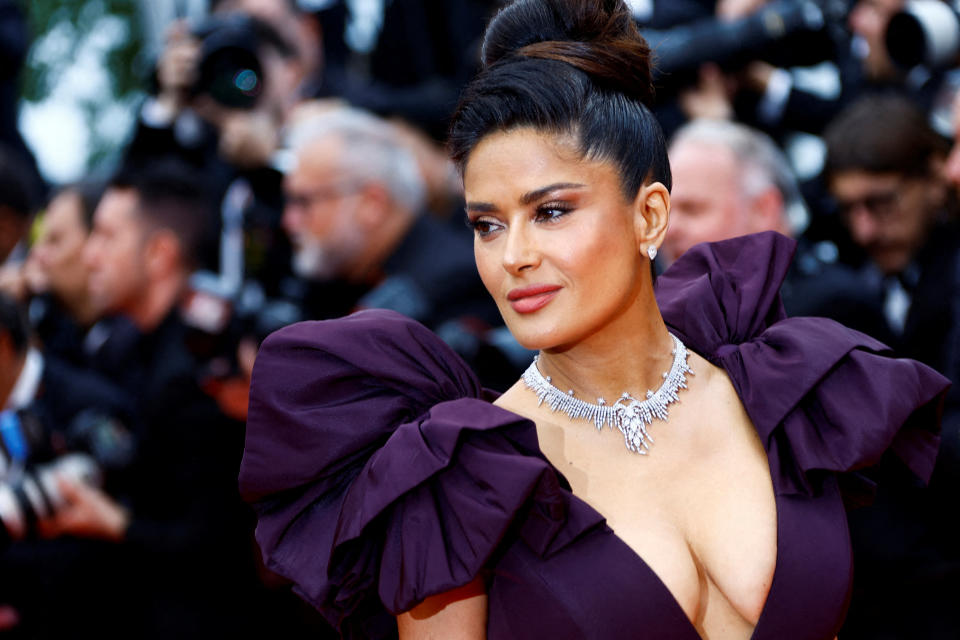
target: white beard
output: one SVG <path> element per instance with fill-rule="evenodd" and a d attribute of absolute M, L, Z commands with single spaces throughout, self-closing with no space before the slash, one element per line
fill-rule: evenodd
<path fill-rule="evenodd" d="M 294 242 L 294 254 L 292 258 L 292 269 L 297 276 L 307 279 L 324 281 L 345 277 L 350 265 L 367 251 L 369 239 L 362 229 L 353 221 L 353 212 L 349 210 L 342 210 L 337 214 L 342 216 L 337 229 L 328 237 L 321 241 L 305 233 Z"/>
<path fill-rule="evenodd" d="M 294 248 L 291 263 L 292 270 L 296 276 L 310 280 L 330 280 L 335 278 L 338 274 L 339 261 L 331 253 L 318 243 L 309 240 L 301 242 L 299 248 Z"/>

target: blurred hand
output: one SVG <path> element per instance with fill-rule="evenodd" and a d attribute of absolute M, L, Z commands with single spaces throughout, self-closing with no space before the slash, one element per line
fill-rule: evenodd
<path fill-rule="evenodd" d="M 24 302 L 31 296 L 45 292 L 49 289 L 49 280 L 34 254 L 30 253 L 22 264 L 0 267 L 0 291 L 12 297 L 19 302 Z"/>
<path fill-rule="evenodd" d="M 50 289 L 50 280 L 48 275 L 41 262 L 32 251 L 27 257 L 21 269 L 22 275 L 27 287 L 29 294 L 34 295 L 46 292 Z"/>
<path fill-rule="evenodd" d="M 92 538 L 116 542 L 122 541 L 130 522 L 130 513 L 102 491 L 78 481 L 59 476 L 57 480 L 58 487 L 66 502 L 52 518 L 38 522 L 38 530 L 43 537 L 50 538 L 67 535 L 85 538 Z"/>
<path fill-rule="evenodd" d="M 761 61 L 753 61 L 747 65 L 741 74 L 740 78 L 745 88 L 749 89 L 761 95 L 766 92 L 769 81 L 776 68 L 768 63 Z"/>
<path fill-rule="evenodd" d="M 712 119 L 731 119 L 734 113 L 732 103 L 732 98 L 734 89 L 730 80 L 716 64 L 708 63 L 701 66 L 698 86 L 684 90 L 680 95 L 679 100 L 681 108 L 689 119 L 703 118 Z"/>
<path fill-rule="evenodd" d="M 766 4 L 769 0 L 719 0 L 716 4 L 715 15 L 722 20 L 736 20 L 747 16 L 754 13 Z"/>
<path fill-rule="evenodd" d="M 220 120 L 219 152 L 229 163 L 242 168 L 253 168 L 267 166 L 274 151 L 279 147 L 279 130 L 273 119 L 266 113 L 255 111 L 232 111 Z"/>
<path fill-rule="evenodd" d="M 157 63 L 157 77 L 159 86 L 158 101 L 176 113 L 183 107 L 187 99 L 189 88 L 195 83 L 201 43 L 191 35 L 186 21 L 181 20 L 172 24 L 168 31 L 166 45 Z"/>
<path fill-rule="evenodd" d="M 0 267 L 0 291 L 20 302 L 25 301 L 29 293 L 27 282 L 24 273 L 24 269 L 22 265 L 12 265 L 8 266 Z"/>

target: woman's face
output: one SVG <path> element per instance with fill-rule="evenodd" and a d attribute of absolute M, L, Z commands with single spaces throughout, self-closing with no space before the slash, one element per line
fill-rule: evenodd
<path fill-rule="evenodd" d="M 570 140 L 523 127 L 506 132 L 495 132 L 482 139 L 469 156 L 464 175 L 468 218 L 475 231 L 475 256 L 480 276 L 496 302 L 509 329 L 520 344 L 531 349 L 566 349 L 598 334 L 601 330 L 629 324 L 646 300 L 639 295 L 651 281 L 647 249 L 650 244 L 658 246 L 661 235 L 651 224 L 648 207 L 651 197 L 661 203 L 665 222 L 668 195 L 660 183 L 643 187 L 633 202 L 624 198 L 619 176 L 612 163 L 581 159 Z"/>

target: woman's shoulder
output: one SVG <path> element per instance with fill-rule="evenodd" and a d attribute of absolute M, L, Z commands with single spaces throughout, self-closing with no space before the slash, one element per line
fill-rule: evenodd
<path fill-rule="evenodd" d="M 661 313 L 668 325 L 709 359 L 715 360 L 715 352 L 724 345 L 740 343 L 757 335 L 770 326 L 786 317 L 779 295 L 781 285 L 789 269 L 796 246 L 793 240 L 775 232 L 764 232 L 717 242 L 696 245 L 681 256 L 656 282 L 656 296 Z"/>
<path fill-rule="evenodd" d="M 921 478 L 928 479 L 937 450 L 939 425 L 937 413 L 948 381 L 930 368 L 912 360 L 892 358 L 888 347 L 870 337 L 825 318 L 786 318 L 778 292 L 792 260 L 795 242 L 781 235 L 771 232 L 694 246 L 657 280 L 657 299 L 666 322 L 687 345 L 726 371 L 770 458 L 775 483 L 782 492 L 814 492 L 821 472 L 845 472 L 874 464 L 890 448 Z"/>
<path fill-rule="evenodd" d="M 241 471 L 241 488 L 251 499 L 314 480 L 322 470 L 335 471 L 347 460 L 389 436 L 394 426 L 442 402 L 474 398 L 480 411 L 485 408 L 482 389 L 472 371 L 449 347 L 422 325 L 396 312 L 373 309 L 335 320 L 301 322 L 272 333 L 260 347 L 252 376 L 244 459 Z"/>
<path fill-rule="evenodd" d="M 509 535 L 542 542 L 553 540 L 564 521 L 569 495 L 562 490 L 561 480 L 539 452 L 534 425 L 519 415 L 492 404 L 465 363 L 436 336 L 414 321 L 390 311 L 367 311 L 338 320 L 296 324 L 270 336 L 264 343 L 254 368 L 244 455 L 240 475 L 240 490 L 258 514 L 256 537 L 268 567 L 292 581 L 298 591 L 348 637 L 380 637 L 376 623 L 393 629 L 391 615 L 408 610 L 428 596 L 465 585 L 477 576 Z"/>

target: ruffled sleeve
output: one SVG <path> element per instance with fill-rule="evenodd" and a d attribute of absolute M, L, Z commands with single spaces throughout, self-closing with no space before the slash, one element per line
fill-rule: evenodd
<path fill-rule="evenodd" d="M 877 463 L 886 450 L 891 449 L 921 480 L 928 481 L 939 444 L 939 413 L 949 381 L 934 370 L 913 360 L 889 358 L 889 348 L 872 338 L 824 318 L 786 318 L 778 293 L 792 258 L 796 243 L 780 234 L 767 232 L 721 242 L 698 245 L 685 254 L 657 280 L 657 299 L 665 321 L 691 348 L 726 370 L 760 436 L 769 458 L 775 487 L 781 492 L 815 493 L 823 473 L 854 471 Z"/>
<path fill-rule="evenodd" d="M 392 637 L 397 632 L 391 615 L 410 609 L 426 597 L 468 583 L 486 567 L 508 534 L 524 537 L 535 550 L 545 551 L 563 524 L 570 501 L 558 477 L 539 452 L 534 424 L 487 402 L 472 372 L 443 342 L 419 324 L 391 311 L 365 311 L 337 321 L 300 323 L 277 332 L 265 341 L 254 368 L 245 450 L 240 477 L 241 492 L 258 513 L 257 539 L 268 568 L 292 580 L 301 596 L 318 608 L 348 638 Z"/>

